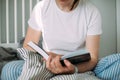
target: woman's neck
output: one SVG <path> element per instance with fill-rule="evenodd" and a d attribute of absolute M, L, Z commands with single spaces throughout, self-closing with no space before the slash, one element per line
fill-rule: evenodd
<path fill-rule="evenodd" d="M 72 9 L 72 10 L 76 8 L 76 7 L 78 4 L 78 2 L 76 6 L 76 3 L 74 7 L 72 8 L 73 7 L 72 6 L 74 2 L 74 0 L 56 0 L 56 3 L 57 5 L 62 11 L 69 12 L 71 11 L 71 7 Z"/>

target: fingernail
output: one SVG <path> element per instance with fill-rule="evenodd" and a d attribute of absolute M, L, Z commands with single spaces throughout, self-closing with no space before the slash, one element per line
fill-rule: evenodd
<path fill-rule="evenodd" d="M 63 60 L 66 61 L 64 62 L 68 64 L 69 62 L 67 60 Z"/>

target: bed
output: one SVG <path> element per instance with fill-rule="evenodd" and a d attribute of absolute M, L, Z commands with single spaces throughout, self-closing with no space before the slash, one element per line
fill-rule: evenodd
<path fill-rule="evenodd" d="M 20 59 L 20 58 L 17 53 L 16 51 L 16 47 L 17 48 L 21 46 L 20 43 L 20 41 L 24 38 L 26 31 L 28 24 L 27 26 L 27 21 L 32 10 L 32 9 L 36 3 L 40 1 L 41 0 L 11 0 L 13 1 L 9 0 L 0 0 L 0 72 L 3 65 L 4 65 L 8 62 L 12 60 Z"/>
<path fill-rule="evenodd" d="M 0 33 L 0 72 L 2 68 L 6 63 L 8 63 L 9 61 L 16 60 L 21 59 L 21 58 L 18 54 L 16 50 L 16 48 L 21 47 L 22 45 L 23 39 L 25 35 L 26 31 L 27 23 L 26 21 L 28 20 L 29 16 L 28 14 L 31 12 L 33 7 L 39 0 L 28 0 L 30 1 L 26 2 L 26 0 L 12 0 L 10 4 L 10 0 L 1 0 L 1 2 L 0 3 L 3 8 L 1 10 L 1 8 L 0 6 L 0 10 L 4 11 L 3 12 L 2 15 L 0 13 L 0 17 L 3 18 L 4 18 L 3 22 L 4 23 L 0 22 L 0 26 L 1 24 L 0 28 L 1 32 Z M 84 80 L 88 80 L 88 76 L 87 78 Z M 11 17 L 11 14 L 15 14 L 13 15 Z M 2 1 L 3 4 L 1 4 Z M 2 16 L 3 14 L 5 16 Z M 28 10 L 27 12 L 25 11 Z M 23 17 L 18 17 L 21 16 Z M 12 19 L 10 18 L 13 17 Z M 28 4 L 26 4 L 27 2 Z M 95 76 L 94 74 L 93 76 Z"/>

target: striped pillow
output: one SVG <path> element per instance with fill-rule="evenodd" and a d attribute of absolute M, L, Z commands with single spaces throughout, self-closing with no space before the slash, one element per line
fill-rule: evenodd
<path fill-rule="evenodd" d="M 51 72 L 46 69 L 46 66 L 44 61 L 43 63 L 41 56 L 35 53 L 36 52 L 29 51 L 26 49 L 22 48 L 18 48 L 17 50 L 21 56 L 25 61 L 25 63 L 24 63 L 22 72 L 18 79 L 19 80 L 49 80 L 53 75 Z"/>
<path fill-rule="evenodd" d="M 103 80 L 120 80 L 120 53 L 116 54 L 114 54 L 103 58 L 99 61 L 94 71 L 97 77 L 101 78 Z"/>

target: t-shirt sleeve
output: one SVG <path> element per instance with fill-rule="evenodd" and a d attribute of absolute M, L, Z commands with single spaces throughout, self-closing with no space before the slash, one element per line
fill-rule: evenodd
<path fill-rule="evenodd" d="M 30 27 L 36 30 L 41 31 L 42 29 L 42 21 L 41 17 L 42 19 L 41 14 L 41 2 L 37 3 L 37 4 L 34 8 L 32 12 L 28 21 L 28 23 L 29 27 Z"/>
<path fill-rule="evenodd" d="M 97 8 L 93 8 L 93 10 L 92 10 L 90 15 L 89 20 L 88 28 L 87 35 L 98 35 L 102 34 L 102 22 L 101 15 Z"/>

